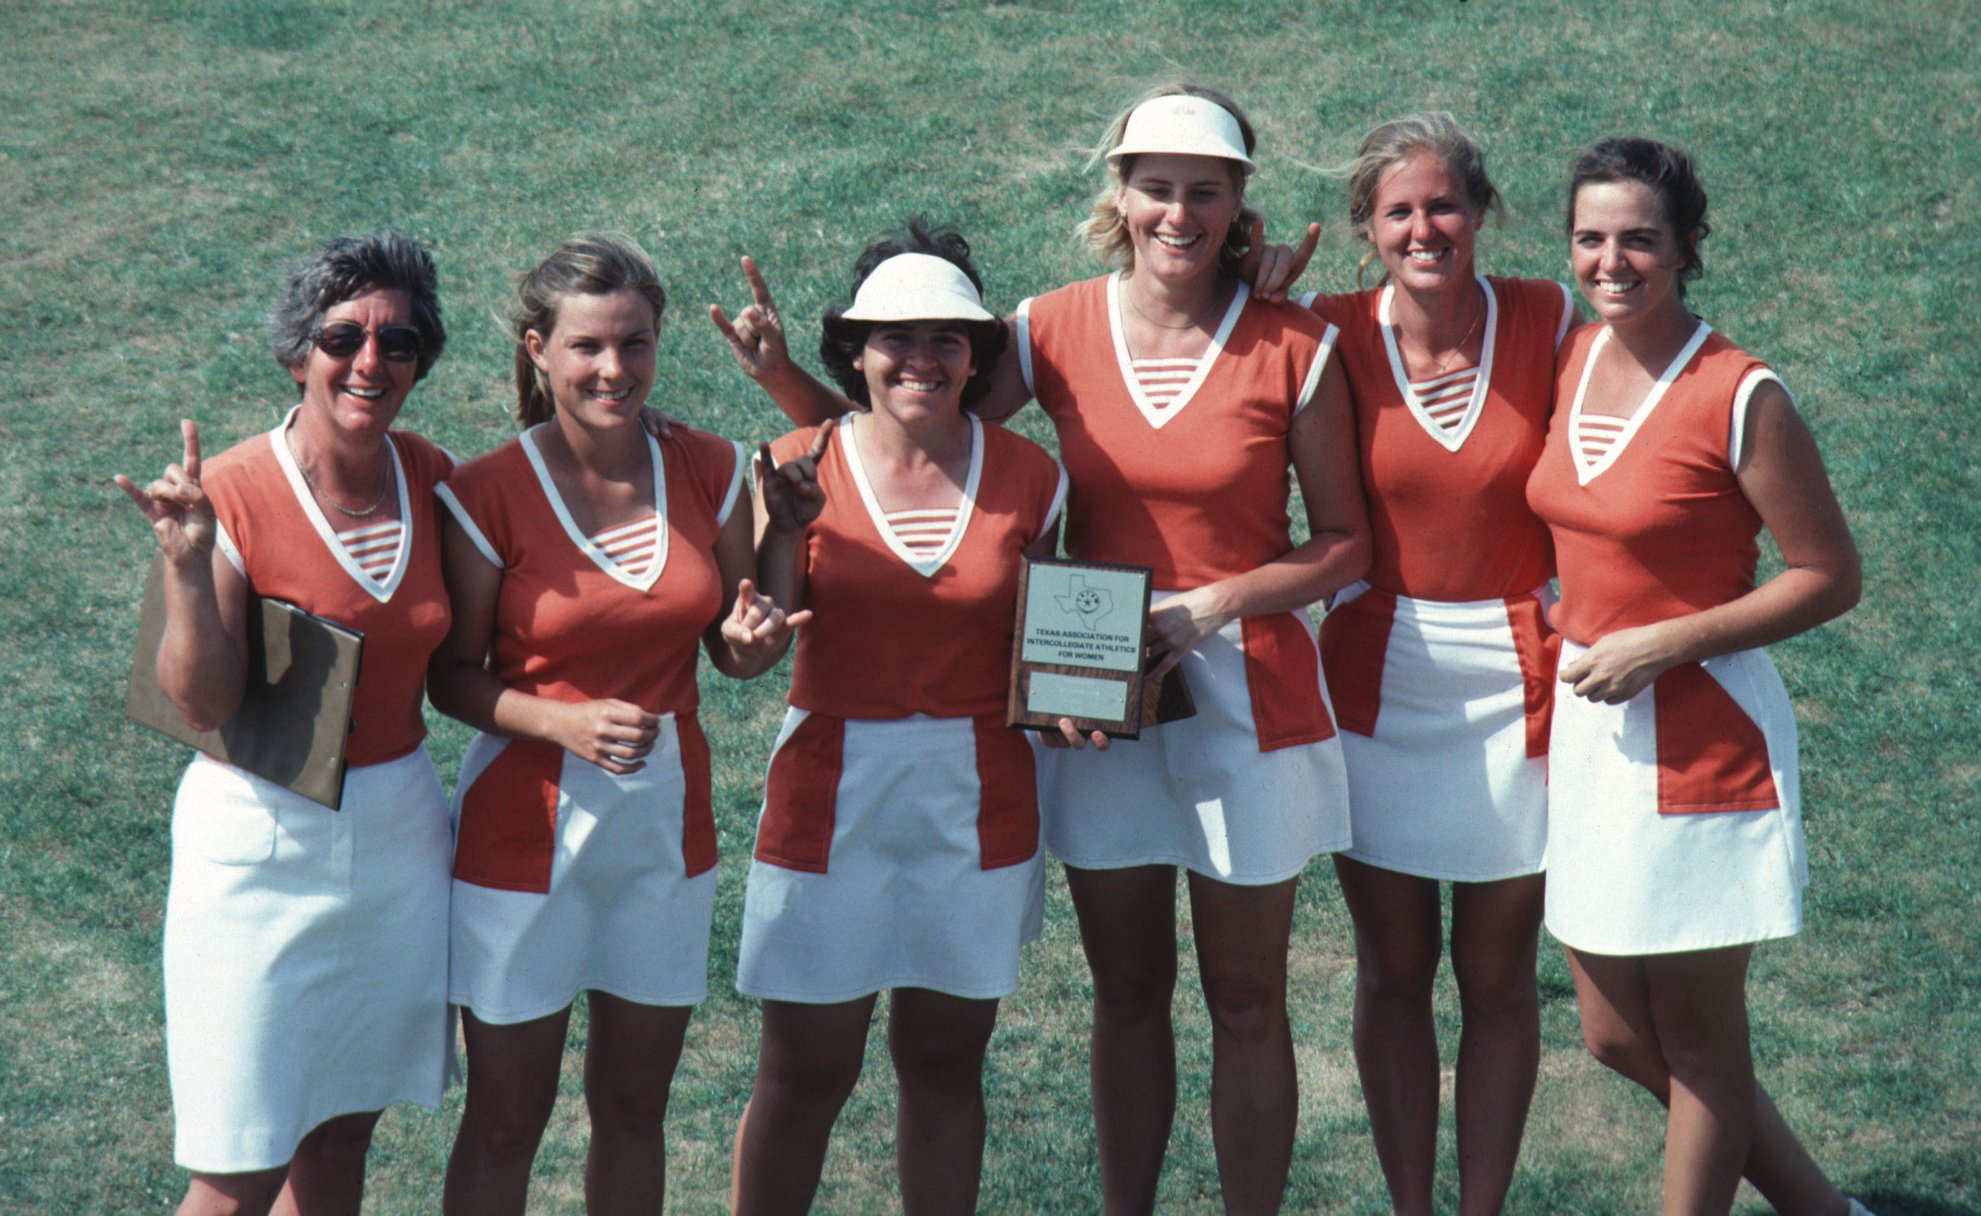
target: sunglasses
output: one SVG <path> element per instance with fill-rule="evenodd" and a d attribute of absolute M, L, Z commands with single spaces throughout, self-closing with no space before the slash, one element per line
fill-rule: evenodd
<path fill-rule="evenodd" d="M 325 354 L 337 358 L 346 358 L 356 355 L 364 346 L 368 337 L 375 338 L 379 358 L 390 362 L 413 362 L 420 356 L 422 345 L 419 330 L 408 325 L 386 325 L 372 332 L 353 322 L 337 322 L 317 328 L 311 335 L 312 342 Z"/>

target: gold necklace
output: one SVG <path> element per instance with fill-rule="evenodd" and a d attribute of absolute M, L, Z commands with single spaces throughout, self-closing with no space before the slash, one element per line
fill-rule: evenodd
<path fill-rule="evenodd" d="M 1434 379 L 1443 375 L 1454 361 L 1460 356 L 1472 337 L 1478 330 L 1483 320 L 1486 310 L 1484 301 L 1480 300 L 1474 320 L 1460 341 L 1439 364 L 1433 376 L 1425 379 Z"/>
<path fill-rule="evenodd" d="M 285 431 L 284 437 L 299 472 L 317 500 L 348 517 L 363 518 L 373 515 L 380 509 L 392 487 L 392 463 L 388 456 L 384 465 L 381 490 L 370 504 L 360 509 L 349 508 L 338 502 L 319 487 L 312 477 L 295 444 L 292 431 Z"/>
<path fill-rule="evenodd" d="M 1123 293 L 1131 310 L 1143 321 L 1158 328 L 1178 332 L 1190 330 L 1198 326 L 1206 316 L 1216 309 L 1224 293 L 1221 288 L 1215 290 L 1209 303 L 1201 312 L 1181 325 L 1171 325 L 1156 320 L 1144 312 L 1135 301 L 1132 289 L 1124 288 Z"/>

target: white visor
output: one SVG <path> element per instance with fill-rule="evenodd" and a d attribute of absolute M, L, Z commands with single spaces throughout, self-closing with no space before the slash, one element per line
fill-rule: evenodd
<path fill-rule="evenodd" d="M 1192 95 L 1176 94 L 1157 97 L 1134 108 L 1125 125 L 1120 143 L 1106 154 L 1108 161 L 1117 161 L 1121 156 L 1157 153 L 1199 155 L 1238 161 L 1248 176 L 1257 168 L 1245 152 L 1241 129 L 1235 114 L 1206 99 Z"/>
<path fill-rule="evenodd" d="M 941 257 L 909 251 L 887 258 L 860 284 L 851 307 L 841 314 L 847 320 L 874 322 L 896 322 L 926 320 L 990 321 L 995 319 L 982 305 L 980 294 L 959 266 Z"/>

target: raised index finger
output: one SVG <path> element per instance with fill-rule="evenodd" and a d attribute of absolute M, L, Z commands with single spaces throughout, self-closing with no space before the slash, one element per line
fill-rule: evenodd
<path fill-rule="evenodd" d="M 1321 226 L 1317 221 L 1308 225 L 1306 234 L 1295 254 L 1296 279 L 1299 271 L 1303 271 L 1316 249 L 1321 231 Z"/>
<path fill-rule="evenodd" d="M 753 301 L 766 310 L 774 310 L 774 305 L 770 291 L 753 258 L 745 254 L 741 260 L 741 265 L 751 290 Z"/>
<path fill-rule="evenodd" d="M 836 426 L 836 420 L 829 419 L 821 425 L 813 444 L 806 456 L 816 464 L 823 456 L 827 448 L 832 434 Z"/>
<path fill-rule="evenodd" d="M 200 446 L 196 424 L 190 419 L 181 419 L 183 451 L 181 466 L 188 481 L 198 483 L 200 476 Z"/>

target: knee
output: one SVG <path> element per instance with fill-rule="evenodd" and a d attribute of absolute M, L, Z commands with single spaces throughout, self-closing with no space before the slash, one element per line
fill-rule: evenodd
<path fill-rule="evenodd" d="M 1176 959 L 1171 957 L 1138 965 L 1123 966 L 1118 964 L 1094 971 L 1094 995 L 1096 1018 L 1113 1023 L 1130 1023 L 1152 1018 L 1167 1019 L 1172 1004 L 1177 976 Z"/>
<path fill-rule="evenodd" d="M 1442 956 L 1441 943 L 1434 934 L 1425 941 L 1380 940 L 1370 937 L 1358 937 L 1356 963 L 1356 982 L 1362 995 L 1385 1001 L 1429 1002 L 1437 968 Z"/>
<path fill-rule="evenodd" d="M 1205 974 L 1204 985 L 1206 1003 L 1214 1032 L 1220 1036 L 1248 1041 L 1262 1040 L 1285 1033 L 1287 1024 L 1284 977 L 1245 973 L 1215 975 Z"/>
<path fill-rule="evenodd" d="M 499 1157 L 533 1155 L 552 1114 L 556 1096 L 554 1088 L 540 1094 L 506 1094 L 498 1096 L 476 1092 L 471 1077 L 460 1134 L 471 1139 L 486 1152 Z"/>
<path fill-rule="evenodd" d="M 956 1088 L 981 1089 L 984 1062 L 987 1042 L 955 1037 L 933 1040 L 924 1037 L 905 1036 L 889 1040 L 890 1059 L 897 1077 L 903 1085 L 920 1084 Z"/>
<path fill-rule="evenodd" d="M 667 1082 L 622 1082 L 599 1085 L 588 1079 L 586 1094 L 587 1110 L 594 1128 L 607 1128 L 628 1136 L 649 1137 L 662 1135 L 672 1086 Z"/>
<path fill-rule="evenodd" d="M 1538 1001 L 1534 954 L 1530 948 L 1523 956 L 1498 953 L 1486 958 L 1454 952 L 1454 969 L 1463 1015 L 1467 1018 L 1480 1017 L 1491 1019 L 1515 1016 L 1530 1017 L 1538 1015 Z"/>
<path fill-rule="evenodd" d="M 860 1061 L 855 1059 L 850 1066 L 836 1060 L 803 1060 L 781 1059 L 776 1061 L 765 1061 L 760 1068 L 751 1105 L 754 1110 L 759 1104 L 778 1108 L 826 1106 L 835 1109 L 843 1105 L 857 1083 L 860 1072 Z"/>
<path fill-rule="evenodd" d="M 1668 1086 L 1668 1073 L 1663 1055 L 1656 1045 L 1630 1033 L 1592 1027 L 1585 1023 L 1582 1029 L 1584 1045 L 1593 1057 L 1605 1067 L 1657 1094 L 1664 1094 Z"/>
<path fill-rule="evenodd" d="M 338 1117 L 328 1120 L 308 1133 L 298 1145 L 296 1157 L 309 1163 L 332 1164 L 350 1166 L 362 1163 L 368 1153 L 374 1128 L 379 1117 L 377 1111 Z"/>
<path fill-rule="evenodd" d="M 269 1211 L 280 1194 L 287 1170 L 276 1169 L 248 1174 L 216 1176 L 195 1175 L 177 1212 L 177 1216 L 258 1216 Z"/>
<path fill-rule="evenodd" d="M 1691 1089 L 1700 1090 L 1724 1087 L 1737 1093 L 1751 1088 L 1753 1083 L 1751 1054 L 1745 1035 L 1713 1033 L 1700 1036 L 1672 1035 L 1661 1041 L 1662 1063 L 1668 1075 Z"/>

